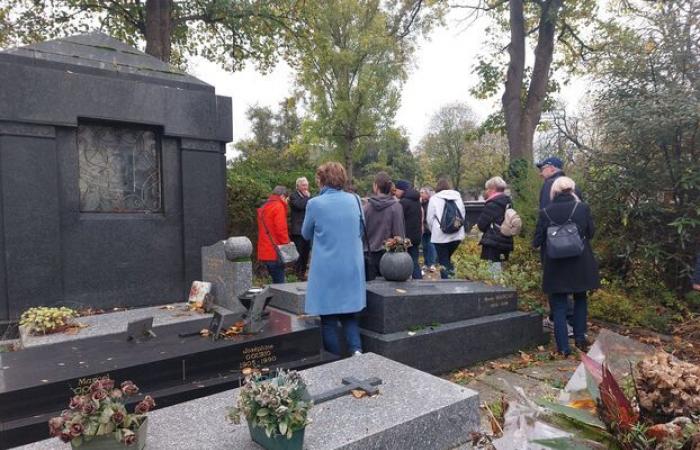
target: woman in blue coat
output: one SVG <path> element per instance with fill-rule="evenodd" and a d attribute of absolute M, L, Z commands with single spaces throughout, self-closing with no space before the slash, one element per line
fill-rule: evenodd
<path fill-rule="evenodd" d="M 362 353 L 358 320 L 356 314 L 366 307 L 366 293 L 362 235 L 362 211 L 358 196 L 342 191 L 347 181 L 347 176 L 342 164 L 335 162 L 328 162 L 317 168 L 316 177 L 320 190 L 320 195 L 309 200 L 301 233 L 305 239 L 312 241 L 311 263 L 306 294 L 306 314 L 320 315 L 324 347 L 331 353 L 340 354 L 340 348 L 337 332 L 338 321 L 342 325 L 350 354 Z"/>

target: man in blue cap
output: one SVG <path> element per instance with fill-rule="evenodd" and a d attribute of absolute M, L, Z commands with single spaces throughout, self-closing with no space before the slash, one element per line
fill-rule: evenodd
<path fill-rule="evenodd" d="M 539 203 L 540 210 L 546 208 L 551 202 L 551 189 L 554 182 L 558 177 L 565 176 L 563 169 L 563 162 L 559 157 L 550 156 L 539 162 L 536 165 L 544 182 L 540 192 Z M 573 336 L 573 329 L 570 324 L 573 317 L 573 307 L 572 300 L 569 298 L 569 307 L 567 313 L 567 325 L 569 337 Z M 551 307 L 549 317 L 544 319 L 544 326 L 553 328 L 553 316 L 552 318 Z M 577 196 L 581 198 L 581 192 L 576 187 L 575 191 Z"/>

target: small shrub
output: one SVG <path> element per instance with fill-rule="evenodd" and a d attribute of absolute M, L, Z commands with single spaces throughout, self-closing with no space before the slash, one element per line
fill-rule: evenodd
<path fill-rule="evenodd" d="M 60 331 L 69 325 L 70 319 L 77 316 L 77 312 L 72 309 L 64 307 L 33 307 L 24 312 L 20 318 L 20 325 L 26 327 L 31 334 L 47 334 Z"/>
<path fill-rule="evenodd" d="M 588 307 L 590 317 L 610 322 L 625 324 L 632 324 L 635 313 L 635 306 L 627 295 L 613 288 L 614 289 L 601 289 L 594 292 L 590 295 Z"/>

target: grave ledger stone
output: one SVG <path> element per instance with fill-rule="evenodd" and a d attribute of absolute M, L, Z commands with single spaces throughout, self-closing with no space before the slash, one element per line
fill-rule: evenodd
<path fill-rule="evenodd" d="M 113 306 L 143 306 L 185 298 L 191 282 L 201 278 L 201 248 L 226 237 L 225 144 L 232 139 L 231 98 L 217 96 L 213 87 L 103 33 L 91 33 L 0 51 L 0 211 L 0 319 L 15 318 L 27 307 L 59 303 L 107 308 Z"/>

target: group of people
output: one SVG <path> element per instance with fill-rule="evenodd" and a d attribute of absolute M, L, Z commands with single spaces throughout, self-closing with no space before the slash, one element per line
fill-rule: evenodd
<path fill-rule="evenodd" d="M 448 179 L 440 178 L 434 190 L 424 186 L 418 192 L 408 180 L 395 181 L 384 171 L 375 176 L 372 195 L 365 202 L 349 188 L 345 168 L 338 162 L 327 162 L 316 170 L 316 180 L 320 193 L 314 197 L 310 195 L 308 179 L 297 179 L 295 191 L 290 194 L 284 186 L 277 186 L 258 212 L 258 258 L 267 268 L 275 284 L 285 282 L 284 264 L 280 259 L 277 246 L 294 242 L 299 254 L 294 268 L 298 278 L 305 279 L 310 255 L 306 299 L 306 313 L 321 316 L 323 343 L 328 351 L 339 355 L 338 322 L 342 325 L 348 349 L 352 355 L 362 351 L 357 315 L 366 305 L 365 281 L 381 276 L 379 265 L 387 239 L 397 236 L 408 238 L 414 244 L 408 249 L 413 261 L 413 279 L 421 279 L 425 270 L 434 270 L 437 262 L 440 267 L 440 276 L 444 279 L 455 276 L 452 257 L 470 227 L 461 194 L 453 189 Z M 597 266 L 590 243 L 595 231 L 589 207 L 581 199 L 581 195 L 572 179 L 564 176 L 562 160 L 552 156 L 537 164 L 544 181 L 540 195 L 540 210 L 532 246 L 541 250 L 543 273 L 542 291 L 548 294 L 556 344 L 559 352 L 566 356 L 571 353 L 568 338 L 567 322 L 571 322 L 575 346 L 586 351 L 587 292 L 600 286 Z M 482 259 L 487 260 L 494 275 L 498 275 L 513 249 L 513 236 L 500 231 L 513 204 L 507 193 L 507 183 L 500 177 L 493 177 L 485 183 L 485 206 L 476 224 L 481 233 Z M 583 249 L 579 256 L 555 259 L 547 252 L 548 230 L 565 224 L 575 224 Z M 419 247 L 423 247 L 423 266 L 419 261 Z M 287 226 L 287 207 L 291 210 L 290 227 Z"/>

